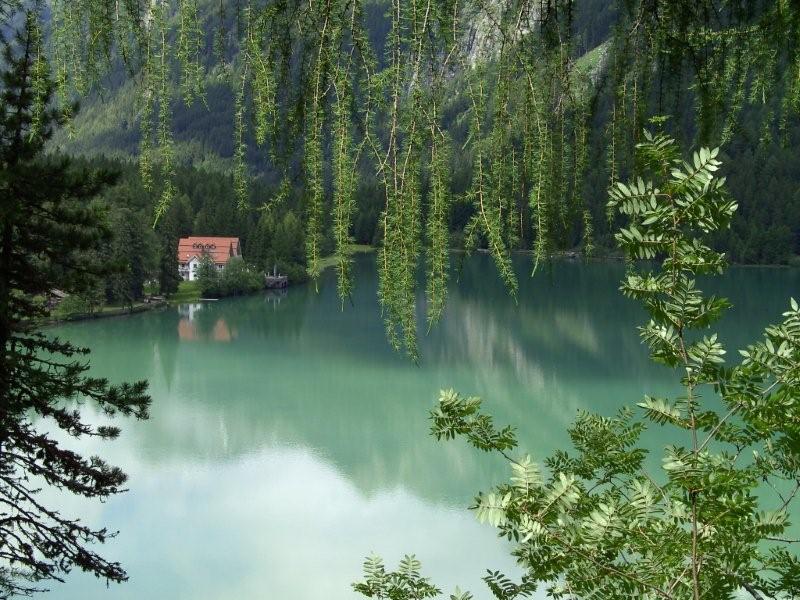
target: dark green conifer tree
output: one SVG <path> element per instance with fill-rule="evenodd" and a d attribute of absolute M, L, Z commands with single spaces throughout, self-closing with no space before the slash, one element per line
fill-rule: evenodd
<path fill-rule="evenodd" d="M 149 249 L 146 238 L 149 231 L 146 231 L 141 219 L 137 219 L 133 211 L 127 208 L 120 208 L 113 220 L 114 238 L 112 246 L 112 265 L 116 272 L 108 280 L 107 292 L 108 300 L 130 306 L 144 296 L 144 285 L 147 278 Z"/>
<path fill-rule="evenodd" d="M 117 427 L 92 425 L 81 417 L 80 405 L 91 401 L 107 415 L 131 415 L 145 419 L 150 400 L 144 382 L 116 385 L 88 375 L 87 350 L 32 329 L 31 324 L 47 314 L 41 298 L 56 288 L 76 295 L 90 290 L 107 267 L 91 258 L 112 239 L 101 206 L 88 201 L 116 179 L 111 173 L 77 171 L 66 160 L 43 156 L 43 147 L 61 116 L 47 109 L 53 89 L 44 60 L 37 59 L 35 20 L 30 15 L 12 42 L 4 42 L 3 70 L 0 79 L 0 366 L 0 599 L 37 590 L 46 580 L 59 580 L 74 567 L 118 583 L 127 577 L 120 564 L 103 558 L 92 549 L 93 543 L 105 541 L 113 532 L 92 528 L 45 505 L 37 492 L 45 485 L 82 497 L 104 499 L 123 490 L 126 474 L 96 456 L 86 457 L 65 448 L 40 426 L 43 420 L 75 438 L 91 436 L 107 440 L 119 434 Z"/>
<path fill-rule="evenodd" d="M 170 210 L 165 219 L 159 224 L 159 233 L 160 249 L 158 267 L 158 275 L 159 291 L 161 295 L 171 294 L 177 291 L 181 278 L 178 271 L 178 251 L 179 227 L 175 210 Z"/>

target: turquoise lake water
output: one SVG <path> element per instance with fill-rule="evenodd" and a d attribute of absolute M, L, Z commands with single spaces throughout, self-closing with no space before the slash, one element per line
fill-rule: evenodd
<path fill-rule="evenodd" d="M 504 479 L 509 474 L 503 462 L 470 449 L 462 442 L 438 443 L 428 435 L 428 412 L 443 387 L 481 396 L 499 424 L 516 424 L 522 449 L 538 459 L 569 443 L 565 430 L 580 409 L 610 414 L 649 395 L 674 391 L 674 374 L 650 362 L 634 328 L 645 319 L 642 310 L 617 292 L 622 264 L 558 262 L 529 279 L 530 262 L 518 259 L 521 282 L 518 306 L 507 296 L 488 257 L 480 255 L 466 262 L 440 324 L 420 340 L 421 361 L 418 367 L 388 348 L 377 303 L 374 264 L 370 257 L 359 258 L 353 304 L 340 311 L 333 272 L 324 274 L 318 294 L 308 285 L 289 289 L 285 295 L 264 294 L 166 309 L 158 312 L 65 325 L 48 331 L 92 349 L 93 374 L 116 380 L 149 379 L 153 398 L 152 417 L 146 422 L 121 422 L 124 434 L 112 443 L 70 442 L 71 447 L 103 455 L 130 474 L 129 492 L 102 504 L 47 496 L 68 514 L 83 515 L 88 522 L 121 531 L 102 551 L 125 566 L 131 581 L 110 587 L 90 576 L 75 574 L 44 597 L 64 599 L 234 600 L 243 599 L 332 600 L 356 598 L 349 584 L 360 577 L 363 556 L 377 552 L 392 566 L 405 553 L 416 553 L 435 582 L 447 592 L 457 584 L 483 598 L 490 596 L 479 579 L 487 568 L 516 572 L 502 541 L 466 509 L 476 492 Z M 800 270 L 734 267 L 722 278 L 702 284 L 732 299 L 735 307 L 717 328 L 732 357 L 787 307 L 790 294 L 800 298 Z M 665 433 L 654 430 L 648 443 L 658 448 Z M 89 405 L 86 413 L 102 421 Z"/>

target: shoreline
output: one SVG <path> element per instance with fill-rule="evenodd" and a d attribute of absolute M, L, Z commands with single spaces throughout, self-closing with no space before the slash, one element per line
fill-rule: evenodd
<path fill-rule="evenodd" d="M 562 259 L 573 261 L 596 262 L 621 262 L 625 260 L 624 254 L 609 251 L 598 252 L 587 257 L 580 250 L 562 250 L 551 253 L 545 260 Z M 784 263 L 763 263 L 729 262 L 728 267 L 765 268 L 773 268 L 788 269 L 800 268 L 800 264 Z M 364 244 L 353 244 L 349 255 L 376 253 L 379 247 Z M 336 254 L 320 258 L 321 272 L 336 266 Z M 533 256 L 534 251 L 529 249 L 515 249 L 510 251 L 512 255 Z M 465 250 L 461 248 L 449 248 L 449 254 L 465 254 Z M 484 255 L 490 254 L 488 249 L 480 248 L 473 251 L 473 254 Z"/>
<path fill-rule="evenodd" d="M 136 304 L 131 307 L 124 307 L 112 308 L 89 313 L 76 313 L 61 317 L 55 317 L 51 316 L 41 321 L 36 327 L 45 327 L 61 325 L 66 323 L 93 320 L 106 318 L 121 317 L 133 315 L 167 307 L 170 303 L 166 300 L 162 300 L 153 302 Z"/>
<path fill-rule="evenodd" d="M 124 307 L 112 308 L 89 313 L 77 313 L 62 317 L 55 317 L 51 316 L 41 321 L 36 327 L 47 327 L 61 325 L 66 323 L 109 318 L 123 317 L 187 303 L 216 301 L 221 298 L 204 298 L 199 295 L 199 289 L 195 295 L 193 290 L 180 291 L 165 299 L 152 302 L 136 304 L 132 307 Z M 620 262 L 624 260 L 624 256 L 613 254 L 595 255 L 586 257 L 577 251 L 559 251 L 550 255 L 547 260 L 565 260 L 571 262 Z M 746 268 L 797 269 L 797 265 L 787 264 L 729 263 L 729 267 Z M 350 255 L 369 254 L 377 251 L 378 247 L 367 245 L 355 244 L 351 247 Z M 321 273 L 336 266 L 336 255 L 330 255 L 320 259 L 321 267 Z M 512 250 L 510 254 L 533 256 L 533 250 Z M 464 254 L 464 249 L 450 248 L 450 254 Z M 490 254 L 487 249 L 475 249 L 474 254 Z M 241 296 L 238 294 L 230 297 Z"/>
<path fill-rule="evenodd" d="M 358 254 L 367 254 L 376 252 L 378 248 L 375 246 L 364 244 L 351 244 L 348 248 L 349 257 Z M 337 257 L 335 253 L 330 255 L 326 256 L 319 259 L 320 274 L 328 269 L 337 265 Z"/>

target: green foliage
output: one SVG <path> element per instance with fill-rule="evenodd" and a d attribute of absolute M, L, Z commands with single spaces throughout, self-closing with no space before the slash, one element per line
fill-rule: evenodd
<path fill-rule="evenodd" d="M 223 269 L 219 282 L 221 294 L 227 296 L 244 294 L 256 291 L 263 288 L 264 285 L 263 274 L 254 269 L 250 268 L 241 257 L 232 257 Z"/>
<path fill-rule="evenodd" d="M 106 281 L 106 294 L 108 301 L 129 305 L 143 297 L 145 281 L 154 270 L 155 256 L 154 250 L 156 245 L 155 236 L 150 228 L 128 208 L 120 208 L 115 212 L 112 224 L 114 236 L 109 259 L 114 268 L 114 272 Z"/>
<path fill-rule="evenodd" d="M 118 415 L 146 418 L 150 399 L 146 393 L 146 382 L 111 384 L 106 380 L 87 376 L 89 351 L 31 328 L 29 324 L 47 317 L 47 307 L 39 300 L 57 289 L 68 294 L 66 309 L 79 298 L 92 303 L 99 286 L 97 276 L 109 275 L 109 264 L 102 256 L 112 238 L 102 204 L 93 200 L 117 178 L 109 171 L 78 169 L 65 160 L 44 155 L 44 145 L 63 115 L 49 109 L 55 85 L 46 73 L 37 72 L 39 32 L 31 18 L 21 19 L 22 28 L 13 41 L 4 40 L 0 93 L 0 179 L 3 183 L 0 204 L 0 501 L 0 597 L 31 594 L 48 581 L 59 580 L 76 568 L 114 583 L 128 578 L 121 565 L 101 557 L 92 546 L 113 536 L 103 527 L 94 528 L 53 508 L 41 493 L 46 486 L 49 491 L 102 501 L 125 490 L 126 474 L 97 455 L 84 456 L 62 443 L 73 438 L 113 439 L 120 429 L 112 425 L 97 426 L 82 419 L 82 404 L 91 401 L 106 418 Z M 96 54 L 103 40 L 86 40 L 88 53 Z"/>
<path fill-rule="evenodd" d="M 427 253 L 426 289 L 427 309 L 427 319 L 429 328 L 439 320 L 444 309 L 446 298 L 450 262 L 449 215 L 452 202 L 451 191 L 450 161 L 451 157 L 450 141 L 447 135 L 433 130 L 431 142 L 429 210 L 426 234 L 429 247 Z"/>
<path fill-rule="evenodd" d="M 632 262 L 620 290 L 643 305 L 651 320 L 639 330 L 653 360 L 672 368 L 684 391 L 672 398 L 643 397 L 641 415 L 628 407 L 612 418 L 583 412 L 569 429 L 573 450 L 557 452 L 539 465 L 526 456 L 518 460 L 510 457 L 517 444 L 511 428 L 497 428 L 490 417 L 480 412 L 481 399 L 463 398 L 451 390 L 442 392 L 438 407 L 431 412 L 432 433 L 437 439 L 463 436 L 479 450 L 500 452 L 511 465 L 510 481 L 478 496 L 474 507 L 478 519 L 489 523 L 514 544 L 512 553 L 526 572 L 518 585 L 497 572 L 484 579 L 498 600 L 529 595 L 540 586 L 553 598 L 738 598 L 743 592 L 758 600 L 800 595 L 800 562 L 787 535 L 793 501 L 800 487 L 797 399 L 800 395 L 800 307 L 793 298 L 780 324 L 766 328 L 763 340 L 741 351 L 742 361 L 728 366 L 725 348 L 715 334 L 697 335 L 722 316 L 728 301 L 703 294 L 696 284 L 696 275 L 719 273 L 725 268 L 725 256 L 706 245 L 711 233 L 727 227 L 738 205 L 725 192 L 717 150 L 702 148 L 685 161 L 672 138 L 646 133 L 636 149 L 641 175 L 628 183 L 616 182 L 609 191 L 609 208 L 628 220 L 616 238 Z M 664 449 L 661 472 L 651 473 L 641 438 L 648 425 L 672 428 L 675 442 Z M 355 589 L 367 595 L 373 589 L 360 583 Z"/>
<path fill-rule="evenodd" d="M 674 126 L 674 135 L 731 141 L 750 137 L 763 146 L 790 139 L 800 102 L 800 70 L 796 69 L 800 10 L 785 0 L 718 2 L 714 0 L 557 0 L 384 2 L 379 10 L 366 0 L 254 1 L 227 11 L 225 2 L 190 0 L 121 0 L 111 9 L 106 0 L 53 1 L 51 51 L 61 104 L 103 86 L 105 74 L 116 80 L 123 69 L 137 81 L 138 109 L 130 110 L 123 127 L 139 122 L 141 179 L 160 197 L 154 208 L 157 222 L 175 199 L 178 161 L 199 158 L 232 171 L 238 209 L 247 212 L 252 163 L 258 161 L 269 177 L 303 179 L 306 262 L 311 277 L 317 278 L 327 242 L 332 239 L 338 259 L 339 294 L 343 303 L 353 289 L 346 247 L 352 240 L 380 245 L 380 300 L 390 342 L 416 357 L 416 269 L 425 261 L 428 326 L 439 320 L 447 293 L 446 225 L 462 231 L 466 249 L 488 248 L 512 296 L 518 288 L 509 253 L 519 246 L 534 249 L 534 270 L 556 250 L 610 245 L 610 236 L 593 222 L 601 210 L 587 200 L 634 168 L 634 149 L 648 115 L 672 113 L 674 123 L 694 121 L 691 127 Z M 787 261 L 800 218 L 792 214 L 792 226 L 772 215 L 768 234 L 756 228 L 743 239 L 727 240 L 747 259 Z M 202 130 L 203 142 L 178 140 L 176 133 L 186 119 L 213 125 Z M 750 120 L 758 131 L 742 132 L 743 113 L 753 105 L 765 105 Z M 375 194 L 369 201 L 357 199 L 357 172 Z M 2 15 L 8 19 L 28 1 L 11 3 Z M 136 136 L 114 131 L 112 135 L 129 147 Z M 355 214 L 355 204 L 370 204 L 365 215 Z M 44 53 L 37 49 L 38 71 L 44 72 Z M 263 150 L 260 157 L 249 148 L 252 141 Z M 211 113 L 194 108 L 200 98 Z M 209 153 L 206 140 L 220 152 Z"/>
<path fill-rule="evenodd" d="M 231 257 L 221 271 L 217 267 L 209 255 L 205 255 L 201 260 L 196 273 L 196 281 L 202 297 L 210 298 L 239 295 L 254 292 L 264 287 L 263 273 L 248 266 L 241 257 Z"/>
<path fill-rule="evenodd" d="M 158 285 L 158 292 L 163 295 L 169 295 L 175 293 L 181 280 L 178 268 L 178 242 L 180 235 L 180 225 L 176 211 L 170 210 L 162 223 L 158 232 L 159 244 L 157 275 Z"/>
<path fill-rule="evenodd" d="M 401 560 L 397 571 L 387 573 L 381 559 L 377 557 L 369 557 L 364 564 L 365 582 L 354 584 L 354 590 L 367 597 L 390 600 L 406 600 L 432 598 L 439 595 L 440 590 L 430 584 L 426 578 L 421 577 L 419 570 L 422 563 L 412 555 L 407 555 Z"/>
<path fill-rule="evenodd" d="M 54 311 L 54 315 L 59 318 L 68 317 L 77 314 L 89 313 L 90 311 L 89 303 L 85 299 L 78 295 L 69 295 L 60 302 Z"/>
<path fill-rule="evenodd" d="M 293 211 L 289 210 L 282 215 L 264 212 L 255 227 L 255 231 L 250 236 L 246 249 L 247 259 L 258 268 L 271 273 L 275 270 L 289 276 L 290 281 L 294 283 L 305 281 L 308 277 L 305 265 L 304 229 L 299 218 Z M 321 260 L 320 267 L 324 266 Z"/>
<path fill-rule="evenodd" d="M 517 442 L 512 429 L 507 427 L 499 431 L 494 428 L 492 418 L 487 415 L 482 415 L 478 412 L 481 405 L 481 399 L 474 397 L 463 399 L 453 390 L 448 390 L 441 393 L 439 407 L 431 413 L 432 424 L 431 429 L 433 435 L 438 439 L 451 439 L 458 435 L 464 435 L 473 446 L 483 451 L 498 450 L 504 451 L 515 447 Z"/>
<path fill-rule="evenodd" d="M 238 209 L 243 210 L 247 209 L 248 193 L 248 176 L 246 162 L 246 147 L 244 135 L 245 129 L 244 118 L 244 93 L 246 81 L 245 77 L 246 71 L 243 76 L 240 89 L 236 96 L 234 111 L 235 123 L 234 129 L 235 135 L 234 168 L 233 173 L 234 189 L 237 197 Z"/>
<path fill-rule="evenodd" d="M 350 232 L 355 205 L 354 194 L 355 188 L 356 164 L 350 129 L 350 107 L 347 102 L 352 99 L 348 82 L 341 68 L 336 71 L 336 100 L 334 109 L 336 122 L 333 156 L 334 179 L 335 185 L 333 203 L 333 230 L 335 247 L 338 291 L 342 303 L 352 295 L 351 265 L 348 249 L 353 242 Z"/>
<path fill-rule="evenodd" d="M 152 102 L 158 101 L 156 137 L 158 143 L 161 186 L 161 195 L 155 209 L 154 220 L 156 224 L 173 202 L 175 192 L 173 179 L 175 174 L 175 160 L 173 139 L 171 126 L 172 104 L 170 73 L 170 30 L 167 13 L 168 7 L 166 2 L 159 2 L 152 5 L 153 26 L 147 30 L 148 37 L 146 61 L 144 65 L 145 78 L 153 78 L 152 87 L 144 92 L 152 94 Z"/>
<path fill-rule="evenodd" d="M 144 189 L 140 175 L 132 164 L 114 160 L 94 158 L 79 161 L 84 168 L 114 169 L 121 172 L 120 182 L 113 191 L 103 195 L 101 204 L 106 208 L 116 238 L 102 254 L 104 259 L 117 267 L 116 279 L 110 275 L 105 275 L 105 287 L 111 302 L 127 301 L 114 293 L 116 283 L 136 270 L 146 280 L 158 280 L 162 294 L 172 294 L 179 281 L 177 266 L 177 240 L 189 235 L 221 235 L 238 236 L 242 242 L 244 258 L 257 269 L 271 271 L 275 265 L 282 274 L 288 274 L 292 282 L 305 281 L 308 277 L 305 269 L 304 228 L 298 215 L 300 200 L 298 191 L 284 184 L 276 188 L 256 181 L 249 188 L 248 206 L 257 206 L 262 210 L 242 212 L 236 209 L 236 191 L 231 177 L 200 169 L 180 168 L 175 173 L 175 199 L 153 231 L 151 226 L 154 203 L 159 201 Z"/>
<path fill-rule="evenodd" d="M 208 255 L 204 255 L 201 259 L 196 272 L 196 278 L 202 297 L 215 297 L 221 295 L 220 276 L 219 272 L 212 258 Z"/>
<path fill-rule="evenodd" d="M 180 65 L 181 83 L 181 91 L 185 101 L 189 106 L 197 99 L 205 101 L 204 90 L 204 70 L 202 62 L 204 47 L 204 34 L 199 15 L 198 0 L 178 0 L 178 35 L 176 51 L 176 57 Z"/>
<path fill-rule="evenodd" d="M 181 281 L 178 285 L 176 292 L 170 296 L 170 301 L 174 303 L 189 303 L 198 301 L 202 296 L 199 285 L 197 281 Z"/>

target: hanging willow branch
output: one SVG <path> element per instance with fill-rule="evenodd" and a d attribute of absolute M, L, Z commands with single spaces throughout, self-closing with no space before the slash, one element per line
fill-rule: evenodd
<path fill-rule="evenodd" d="M 486 237 L 488 246 L 498 268 L 501 276 L 509 291 L 515 299 L 518 288 L 518 282 L 511 263 L 510 255 L 503 236 L 502 205 L 499 193 L 493 193 L 492 183 L 487 172 L 490 164 L 486 156 L 486 149 L 488 145 L 484 140 L 482 120 L 482 116 L 485 110 L 486 94 L 483 81 L 478 70 L 477 84 L 468 78 L 467 88 L 472 111 L 471 132 L 472 138 L 481 141 L 474 144 L 473 185 L 468 195 L 476 210 L 470 229 L 474 235 L 481 233 Z"/>
<path fill-rule="evenodd" d="M 172 97 L 171 90 L 169 33 L 167 19 L 167 3 L 163 1 L 154 6 L 153 12 L 154 22 L 153 32 L 157 39 L 158 54 L 153 54 L 153 72 L 157 73 L 158 91 L 158 112 L 157 135 L 159 151 L 160 172 L 162 184 L 161 195 L 156 205 L 154 226 L 160 218 L 168 209 L 171 204 L 175 194 L 175 189 L 173 181 L 175 172 L 175 154 L 172 136 L 171 119 L 171 105 Z"/>
<path fill-rule="evenodd" d="M 451 203 L 450 180 L 450 142 L 447 135 L 438 129 L 436 121 L 437 112 L 435 103 L 432 107 L 432 122 L 430 128 L 430 176 L 429 213 L 427 219 L 427 238 L 429 246 L 427 254 L 427 270 L 426 275 L 427 285 L 426 294 L 428 310 L 427 315 L 428 329 L 438 322 L 444 309 L 447 293 L 450 243 L 449 236 L 449 216 Z"/>
<path fill-rule="evenodd" d="M 688 102 L 695 106 L 700 143 L 732 139 L 742 107 L 781 94 L 774 107 L 779 133 L 784 136 L 789 116 L 800 111 L 800 9 L 785 0 L 612 0 L 618 16 L 611 39 L 595 51 L 595 66 L 579 66 L 574 18 L 588 3 L 576 0 L 386 0 L 389 31 L 380 61 L 372 47 L 362 0 L 252 0 L 235 2 L 235 31 L 230 32 L 229 3 L 194 0 L 50 0 L 48 50 L 62 111 L 78 96 L 97 88 L 107 73 L 121 64 L 137 81 L 140 127 L 140 169 L 145 187 L 158 194 L 155 218 L 160 218 L 174 197 L 175 150 L 171 130 L 171 109 L 179 92 L 186 104 L 204 100 L 206 55 L 211 49 L 234 90 L 234 179 L 240 210 L 248 210 L 248 131 L 288 179 L 297 155 L 301 155 L 304 189 L 307 264 L 312 278 L 319 277 L 325 240 L 332 241 L 342 303 L 353 289 L 349 249 L 358 177 L 373 172 L 384 191 L 378 266 L 380 303 L 391 342 L 416 357 L 418 267 L 424 262 L 428 326 L 441 318 L 447 291 L 450 210 L 454 203 L 466 204 L 470 212 L 464 234 L 466 250 L 486 246 L 512 296 L 519 288 L 510 253 L 517 248 L 532 248 L 535 268 L 555 251 L 581 244 L 587 253 L 593 248 L 591 214 L 582 197 L 590 130 L 598 93 L 610 95 L 604 139 L 612 181 L 628 172 L 638 134 L 649 115 L 676 112 Z M 471 179 L 464 197 L 453 197 L 452 163 L 470 161 Z M 1 14 L 7 24 L 19 11 L 36 7 L 36 0 L 20 0 Z M 453 122 L 469 124 L 467 140 L 455 140 L 448 129 Z M 772 133 L 765 123 L 764 138 Z"/>
<path fill-rule="evenodd" d="M 204 70 L 202 64 L 202 53 L 204 49 L 203 31 L 200 25 L 197 0 L 178 0 L 178 16 L 179 22 L 176 55 L 180 68 L 182 94 L 185 102 L 190 106 L 196 98 L 204 102 Z"/>
<path fill-rule="evenodd" d="M 32 90 L 34 98 L 31 109 L 33 117 L 30 126 L 30 139 L 38 138 L 42 132 L 44 116 L 47 109 L 47 99 L 50 94 L 49 79 L 49 65 L 44 55 L 43 38 L 38 16 L 32 12 L 29 16 L 28 30 L 31 34 L 31 42 L 33 46 L 33 59 L 31 69 L 31 76 Z"/>
<path fill-rule="evenodd" d="M 351 115 L 350 104 L 352 100 L 352 94 L 346 68 L 338 64 L 336 70 L 334 83 L 335 97 L 333 142 L 333 181 L 334 185 L 333 198 L 333 232 L 339 297 L 342 303 L 352 295 L 352 284 L 351 261 L 348 248 L 352 242 L 350 232 L 352 219 L 355 207 L 355 182 L 356 160 L 351 132 Z"/>
<path fill-rule="evenodd" d="M 305 165 L 308 194 L 308 202 L 306 240 L 306 251 L 309 275 L 316 281 L 321 272 L 320 261 L 321 255 L 323 202 L 324 198 L 324 176 L 323 141 L 325 126 L 324 104 L 330 72 L 329 49 L 328 45 L 331 37 L 333 26 L 331 19 L 334 0 L 311 3 L 316 12 L 312 14 L 320 28 L 320 32 L 315 51 L 316 56 L 312 73 L 313 84 L 308 111 L 309 115 L 305 157 Z"/>
<path fill-rule="evenodd" d="M 243 211 L 247 209 L 249 202 L 249 196 L 248 173 L 246 161 L 246 154 L 247 148 L 245 138 L 246 133 L 245 120 L 245 93 L 248 76 L 249 66 L 246 62 L 241 77 L 241 82 L 236 97 L 234 111 L 234 124 L 235 142 L 233 179 L 234 189 L 238 202 L 239 209 Z"/>

